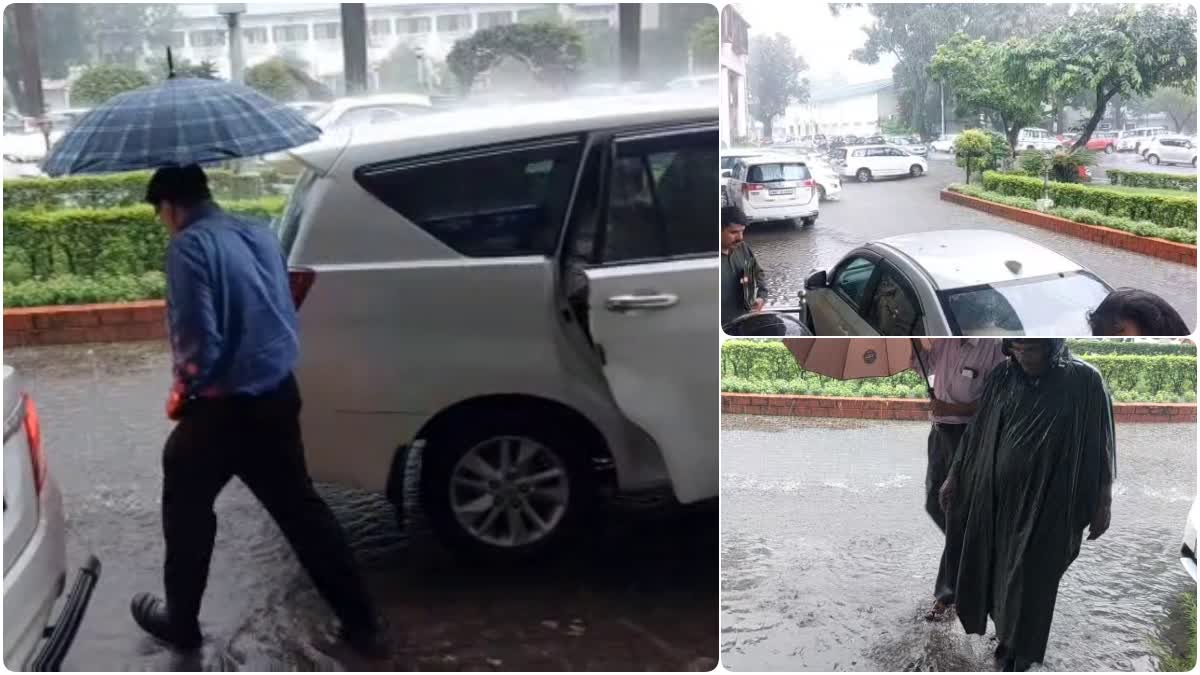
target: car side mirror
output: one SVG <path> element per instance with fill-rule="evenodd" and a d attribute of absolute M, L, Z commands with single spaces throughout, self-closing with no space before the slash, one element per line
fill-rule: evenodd
<path fill-rule="evenodd" d="M 810 275 L 805 282 L 805 288 L 808 290 L 812 290 L 824 288 L 828 285 L 828 275 L 825 270 L 821 270 Z"/>
<path fill-rule="evenodd" d="M 721 178 L 731 178 L 732 176 L 732 171 L 730 170 L 722 170 L 720 174 Z"/>

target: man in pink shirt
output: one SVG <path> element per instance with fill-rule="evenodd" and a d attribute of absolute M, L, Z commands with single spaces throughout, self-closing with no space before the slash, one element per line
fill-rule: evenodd
<path fill-rule="evenodd" d="M 946 478 L 958 444 L 977 410 L 977 403 L 983 392 L 987 375 L 1006 358 L 1002 352 L 1001 340 L 977 338 L 941 338 L 917 341 L 918 351 L 914 352 L 913 367 L 918 373 L 925 373 L 930 379 L 931 401 L 930 417 L 932 424 L 927 446 L 928 458 L 925 507 L 934 522 L 948 537 L 942 555 L 935 587 L 935 602 L 925 618 L 932 621 L 943 620 L 954 603 L 959 542 L 953 542 L 947 527 L 946 516 L 939 503 L 939 491 Z"/>

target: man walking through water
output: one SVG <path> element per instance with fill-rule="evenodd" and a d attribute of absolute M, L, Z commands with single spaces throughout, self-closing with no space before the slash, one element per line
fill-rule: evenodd
<path fill-rule="evenodd" d="M 946 478 L 957 447 L 969 422 L 974 418 L 987 375 L 1005 359 L 999 339 L 947 338 L 930 340 L 928 349 L 923 341 L 916 341 L 917 349 L 914 353 L 913 368 L 919 372 L 932 377 L 930 416 L 931 427 L 927 445 L 926 511 L 946 537 L 934 590 L 935 602 L 924 618 L 931 621 L 944 620 L 955 601 L 955 575 L 957 571 L 957 546 L 962 544 L 947 531 L 946 516 L 939 502 L 939 492 Z"/>
<path fill-rule="evenodd" d="M 277 239 L 265 225 L 224 212 L 213 202 L 204 172 L 197 166 L 158 169 L 149 183 L 146 199 L 170 231 L 167 259 L 167 305 L 175 378 L 166 406 L 167 417 L 178 422 L 164 446 L 162 510 L 165 545 L 165 602 L 145 592 L 132 598 L 132 617 L 146 632 L 178 649 L 195 649 L 203 643 L 198 619 L 216 534 L 215 499 L 233 476 L 239 477 L 274 518 L 319 592 L 341 619 L 342 636 L 363 655 L 381 656 L 378 623 L 364 584 L 342 530 L 328 506 L 315 491 L 307 471 L 299 423 L 301 399 L 292 371 L 299 349 L 296 320 L 284 258 Z"/>
<path fill-rule="evenodd" d="M 1063 339 L 1019 340 L 1004 340 L 1009 362 L 996 368 L 987 380 L 976 417 L 963 437 L 940 495 L 952 528 L 961 527 L 962 542 L 956 592 L 957 611 L 965 632 L 984 635 L 990 615 L 996 627 L 996 660 L 1004 671 L 1021 672 L 1044 659 L 1060 579 L 1079 553 L 1084 529 L 1089 529 L 1089 540 L 1097 539 L 1108 529 L 1111 516 L 1111 488 L 1116 472 L 1115 443 L 1111 400 L 1098 370 L 1070 355 Z"/>

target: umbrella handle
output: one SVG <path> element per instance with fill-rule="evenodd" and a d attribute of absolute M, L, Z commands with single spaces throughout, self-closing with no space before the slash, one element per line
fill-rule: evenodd
<path fill-rule="evenodd" d="M 929 384 L 929 379 L 925 365 L 921 356 L 921 351 L 915 339 L 910 338 L 911 343 L 919 365 L 927 391 L 931 400 L 935 398 L 933 388 Z"/>

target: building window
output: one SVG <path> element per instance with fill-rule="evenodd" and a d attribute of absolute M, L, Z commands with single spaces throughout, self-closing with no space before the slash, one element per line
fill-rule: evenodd
<path fill-rule="evenodd" d="M 315 40 L 338 40 L 341 38 L 340 27 L 340 23 L 336 22 L 314 24 L 313 29 Z"/>
<path fill-rule="evenodd" d="M 471 20 L 470 15 L 442 15 L 437 17 L 437 28 L 438 32 L 456 32 L 469 31 L 471 27 Z"/>
<path fill-rule="evenodd" d="M 183 31 L 170 31 L 167 35 L 165 45 L 173 49 L 183 49 L 186 45 L 186 33 Z"/>
<path fill-rule="evenodd" d="M 274 40 L 277 43 L 307 42 L 309 39 L 308 25 L 288 25 L 286 26 L 275 26 L 272 31 Z"/>
<path fill-rule="evenodd" d="M 484 29 L 499 26 L 507 25 L 512 23 L 512 13 L 509 11 L 497 11 L 493 12 L 486 12 L 480 13 L 478 18 L 479 24 L 479 29 Z"/>
<path fill-rule="evenodd" d="M 369 23 L 369 32 L 371 36 L 387 36 L 393 34 L 391 19 L 372 19 Z"/>
<path fill-rule="evenodd" d="M 542 21 L 552 21 L 556 15 L 555 9 L 543 8 L 524 10 L 517 11 L 517 19 L 519 23 L 534 23 Z"/>
<path fill-rule="evenodd" d="M 209 30 L 200 30 L 191 32 L 189 38 L 193 47 L 221 47 L 226 45 L 226 31 L 221 29 L 211 29 Z"/>
<path fill-rule="evenodd" d="M 252 45 L 264 45 L 269 43 L 268 30 L 264 27 L 255 27 L 251 28 L 244 28 L 242 32 L 243 38 L 246 43 Z"/>
<path fill-rule="evenodd" d="M 416 18 L 397 19 L 396 24 L 396 32 L 402 34 L 420 34 L 432 32 L 432 19 L 429 17 L 414 17 Z"/>

